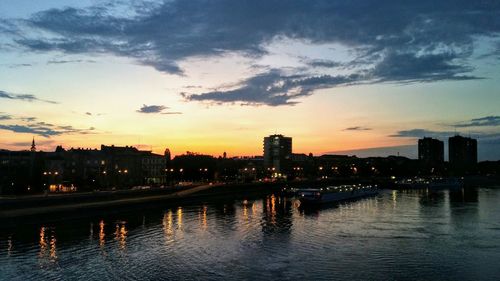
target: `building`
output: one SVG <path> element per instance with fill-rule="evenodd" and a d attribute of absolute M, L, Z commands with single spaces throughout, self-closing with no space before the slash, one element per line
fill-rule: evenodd
<path fill-rule="evenodd" d="M 281 135 L 275 134 L 264 138 L 264 142 L 263 146 L 264 152 L 264 168 L 268 169 L 274 173 L 282 174 L 286 174 L 290 170 L 292 154 L 292 138 Z"/>
<path fill-rule="evenodd" d="M 423 164 L 430 165 L 438 165 L 444 163 L 444 142 L 439 140 L 427 137 L 418 140 L 418 158 Z"/>
<path fill-rule="evenodd" d="M 477 140 L 468 137 L 464 137 L 458 135 L 449 138 L 449 162 L 452 169 L 459 172 L 464 172 L 469 171 L 474 168 L 477 163 Z"/>

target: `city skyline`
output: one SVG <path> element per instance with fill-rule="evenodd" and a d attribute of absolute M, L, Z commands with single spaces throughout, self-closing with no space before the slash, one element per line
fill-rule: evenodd
<path fill-rule="evenodd" d="M 450 152 L 450 146 L 449 141 L 452 139 L 469 139 L 475 142 L 475 154 L 476 162 L 480 161 L 492 161 L 488 159 L 482 160 L 478 155 L 481 147 L 477 148 L 477 140 L 469 137 L 465 137 L 458 134 L 454 134 L 445 139 L 441 140 L 436 138 L 428 137 L 419 138 L 413 145 L 408 145 L 385 148 L 372 148 L 356 150 L 352 150 L 333 152 L 327 152 L 320 154 L 312 155 L 317 156 L 337 155 L 342 156 L 353 156 L 359 158 L 381 157 L 394 156 L 400 156 L 415 160 L 422 160 L 428 157 L 436 157 L 438 152 L 439 156 L 442 159 L 437 161 L 449 162 Z M 154 151 L 152 147 L 148 148 L 125 144 L 126 145 L 102 144 L 98 147 L 66 147 L 61 144 L 57 145 L 54 149 L 45 151 L 37 148 L 35 136 L 29 144 L 29 150 L 28 147 L 16 151 L 25 152 L 50 152 L 69 149 L 72 150 L 98 150 L 104 147 L 118 147 L 136 149 L 140 151 L 153 153 L 157 155 L 164 155 L 168 154 L 169 158 L 173 156 L 198 155 L 202 155 L 214 157 L 231 158 L 243 158 L 262 157 L 266 160 L 266 151 L 268 156 L 272 153 L 269 146 L 270 140 L 276 137 L 288 139 L 290 143 L 285 145 L 292 155 L 307 155 L 308 153 L 293 151 L 291 148 L 291 143 L 292 137 L 279 134 L 274 134 L 264 137 L 264 145 L 263 150 L 260 154 L 248 155 L 228 155 L 226 151 L 218 154 L 211 154 L 190 150 L 183 151 L 176 153 L 172 153 L 169 147 L 165 146 L 163 151 Z M 426 156 L 420 155 L 421 143 L 423 141 L 439 142 L 442 145 L 440 153 L 435 150 L 424 152 L 428 155 L 434 154 L 434 156 Z M 0 151 L 10 151 L 1 147 Z M 281 144 L 278 142 L 277 150 Z M 500 159 L 494 159 L 493 161 L 500 161 Z M 381 153 L 380 150 L 386 150 Z M 444 145 L 446 142 L 446 149 Z"/>
<path fill-rule="evenodd" d="M 234 6 L 231 1 L 215 1 L 209 6 L 199 1 L 139 1 L 132 4 L 126 1 L 51 1 L 3 0 L 0 6 L 0 148 L 13 150 L 28 149 L 34 135 L 39 149 L 51 151 L 57 146 L 98 148 L 102 144 L 130 145 L 160 153 L 168 146 L 175 155 L 190 151 L 218 155 L 262 155 L 261 137 L 277 133 L 293 136 L 295 153 L 370 153 L 385 156 L 396 153 L 415 159 L 417 139 L 426 136 L 445 140 L 456 133 L 478 139 L 479 161 L 500 159 L 500 89 L 499 71 L 498 4 L 445 1 L 431 5 L 427 1 L 402 5 L 395 0 L 376 4 L 364 1 L 340 4 L 335 1 L 319 1 L 314 5 L 303 1 L 250 3 Z M 361 12 L 377 8 L 384 15 Z"/>

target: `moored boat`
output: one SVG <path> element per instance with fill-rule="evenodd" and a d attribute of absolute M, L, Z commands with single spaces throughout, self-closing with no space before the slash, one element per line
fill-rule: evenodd
<path fill-rule="evenodd" d="M 297 192 L 301 204 L 317 204 L 332 203 L 342 201 L 355 199 L 363 197 L 372 196 L 378 194 L 378 190 L 376 186 L 372 185 L 342 185 L 340 186 L 331 186 L 322 188 L 308 189 L 299 189 Z"/>
<path fill-rule="evenodd" d="M 460 189 L 463 187 L 463 183 L 460 179 L 456 178 L 434 178 L 429 184 L 429 189 Z"/>

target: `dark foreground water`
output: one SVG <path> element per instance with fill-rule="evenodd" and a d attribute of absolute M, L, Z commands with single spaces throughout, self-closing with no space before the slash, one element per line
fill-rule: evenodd
<path fill-rule="evenodd" d="M 500 280 L 500 189 L 472 189 L 458 192 L 384 191 L 378 196 L 316 210 L 302 210 L 296 201 L 272 195 L 262 198 L 233 202 L 159 209 L 140 212 L 66 221 L 54 224 L 32 225 L 0 230 L 0 280 L 214 280 L 352 280 Z"/>

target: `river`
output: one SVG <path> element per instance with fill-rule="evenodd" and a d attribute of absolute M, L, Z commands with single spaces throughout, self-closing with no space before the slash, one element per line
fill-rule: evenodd
<path fill-rule="evenodd" d="M 424 190 L 403 191 L 383 190 L 378 196 L 315 209 L 302 209 L 298 200 L 281 197 L 275 194 L 243 200 L 149 209 L 141 212 L 121 213 L 74 219 L 64 217 L 56 223 L 27 224 L 21 220 L 16 227 L 0 228 L 0 280 L 277 280 L 500 280 L 500 189 L 475 188 L 453 192 L 447 191 L 429 192 Z"/>

